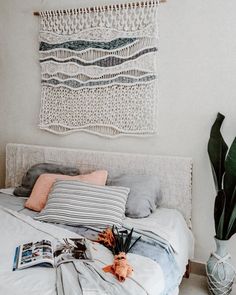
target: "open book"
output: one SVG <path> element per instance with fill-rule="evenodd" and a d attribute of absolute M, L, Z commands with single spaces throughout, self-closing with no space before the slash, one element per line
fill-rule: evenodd
<path fill-rule="evenodd" d="M 90 260 L 92 259 L 91 255 L 91 251 L 89 251 L 89 246 L 85 238 L 71 238 L 69 239 L 64 239 L 60 241 L 54 242 L 47 240 L 43 240 L 35 242 L 32 242 L 18 246 L 15 251 L 14 261 L 13 266 L 13 271 L 18 269 L 22 269 L 27 268 L 33 266 L 38 266 L 55 267 L 64 262 L 67 262 L 75 259 Z"/>

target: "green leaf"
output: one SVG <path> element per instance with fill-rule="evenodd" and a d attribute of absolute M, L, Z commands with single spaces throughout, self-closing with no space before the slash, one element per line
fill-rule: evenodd
<path fill-rule="evenodd" d="M 234 235 L 236 232 L 236 202 L 234 202 L 234 204 L 232 212 L 230 216 L 226 237 L 226 239 L 230 239 L 232 235 Z M 235 200 L 236 198 L 236 185 L 234 191 L 232 198 L 233 199 Z"/>
<path fill-rule="evenodd" d="M 219 223 L 222 217 L 223 210 L 225 205 L 225 194 L 223 190 L 219 190 L 217 195 L 215 199 L 214 212 L 215 227 L 216 235 L 218 230 L 219 226 Z"/>
<path fill-rule="evenodd" d="M 236 137 L 230 147 L 230 148 L 227 156 L 225 162 L 225 173 L 223 182 L 224 184 L 224 189 L 226 197 L 226 205 L 225 226 L 225 232 L 227 232 L 228 227 L 231 216 L 234 209 L 234 207 L 236 200 L 236 195 L 234 194 L 236 183 Z"/>
<path fill-rule="evenodd" d="M 220 131 L 225 116 L 220 113 L 218 113 L 215 121 L 211 128 L 210 137 L 208 143 L 208 152 L 211 164 L 214 179 L 216 190 L 217 192 L 222 189 L 222 180 L 224 172 L 224 163 L 228 148 L 228 147 L 224 140 Z"/>
<path fill-rule="evenodd" d="M 234 140 L 231 145 L 227 156 L 225 162 L 225 168 L 227 169 L 227 173 L 228 172 L 236 177 L 236 138 L 235 136 Z"/>
<path fill-rule="evenodd" d="M 234 218 L 234 222 L 232 222 L 232 226 L 230 231 L 229 232 L 226 237 L 227 240 L 231 238 L 236 232 L 236 221 Z M 234 213 L 235 214 L 235 210 Z M 233 216 L 235 217 L 235 215 Z"/>
<path fill-rule="evenodd" d="M 216 237 L 221 240 L 224 239 L 224 228 L 225 212 L 226 198 L 224 192 L 225 191 L 221 191 L 221 195 L 222 201 L 221 199 L 222 205 L 221 204 L 220 208 L 218 208 L 219 212 L 221 212 L 218 224 L 215 226 L 217 226 L 216 229 Z"/>
<path fill-rule="evenodd" d="M 227 199 L 230 199 L 230 201 L 228 204 L 230 206 L 234 205 L 231 201 L 232 201 L 232 197 L 236 183 L 236 138 L 235 138 L 230 148 L 227 156 L 225 162 L 225 168 L 224 187 L 224 191 L 225 189 Z"/>

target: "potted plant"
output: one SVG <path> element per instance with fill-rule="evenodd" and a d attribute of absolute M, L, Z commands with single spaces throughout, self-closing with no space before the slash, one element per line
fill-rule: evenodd
<path fill-rule="evenodd" d="M 232 286 L 235 276 L 235 272 L 233 267 L 231 264 L 231 259 L 226 249 L 227 242 L 236 232 L 236 137 L 234 140 L 229 149 L 220 131 L 225 116 L 220 113 L 218 113 L 215 121 L 211 129 L 208 145 L 208 150 L 216 191 L 216 195 L 214 209 L 215 230 L 216 252 L 211 254 L 206 267 L 209 289 L 212 294 L 230 294 L 232 290 Z"/>

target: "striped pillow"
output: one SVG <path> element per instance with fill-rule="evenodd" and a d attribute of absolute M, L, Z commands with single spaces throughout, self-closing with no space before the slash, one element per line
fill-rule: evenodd
<path fill-rule="evenodd" d="M 41 213 L 34 218 L 41 221 L 65 224 L 75 226 L 83 225 L 105 227 L 114 225 L 121 226 L 124 216 L 126 203 L 130 189 L 129 188 L 121 187 L 99 186 L 75 180 L 61 180 L 56 181 L 50 193 L 48 201 L 45 208 L 41 212 Z"/>

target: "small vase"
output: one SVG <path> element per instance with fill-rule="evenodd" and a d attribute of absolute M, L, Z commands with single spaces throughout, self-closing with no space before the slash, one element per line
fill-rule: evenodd
<path fill-rule="evenodd" d="M 228 240 L 219 240 L 215 237 L 216 247 L 216 252 L 212 253 L 207 263 L 206 268 L 208 286 L 210 294 L 217 295 L 226 295 L 230 294 L 232 290 L 232 286 L 235 278 L 235 272 L 234 268 L 231 263 L 231 255 L 227 252 L 227 248 Z"/>

